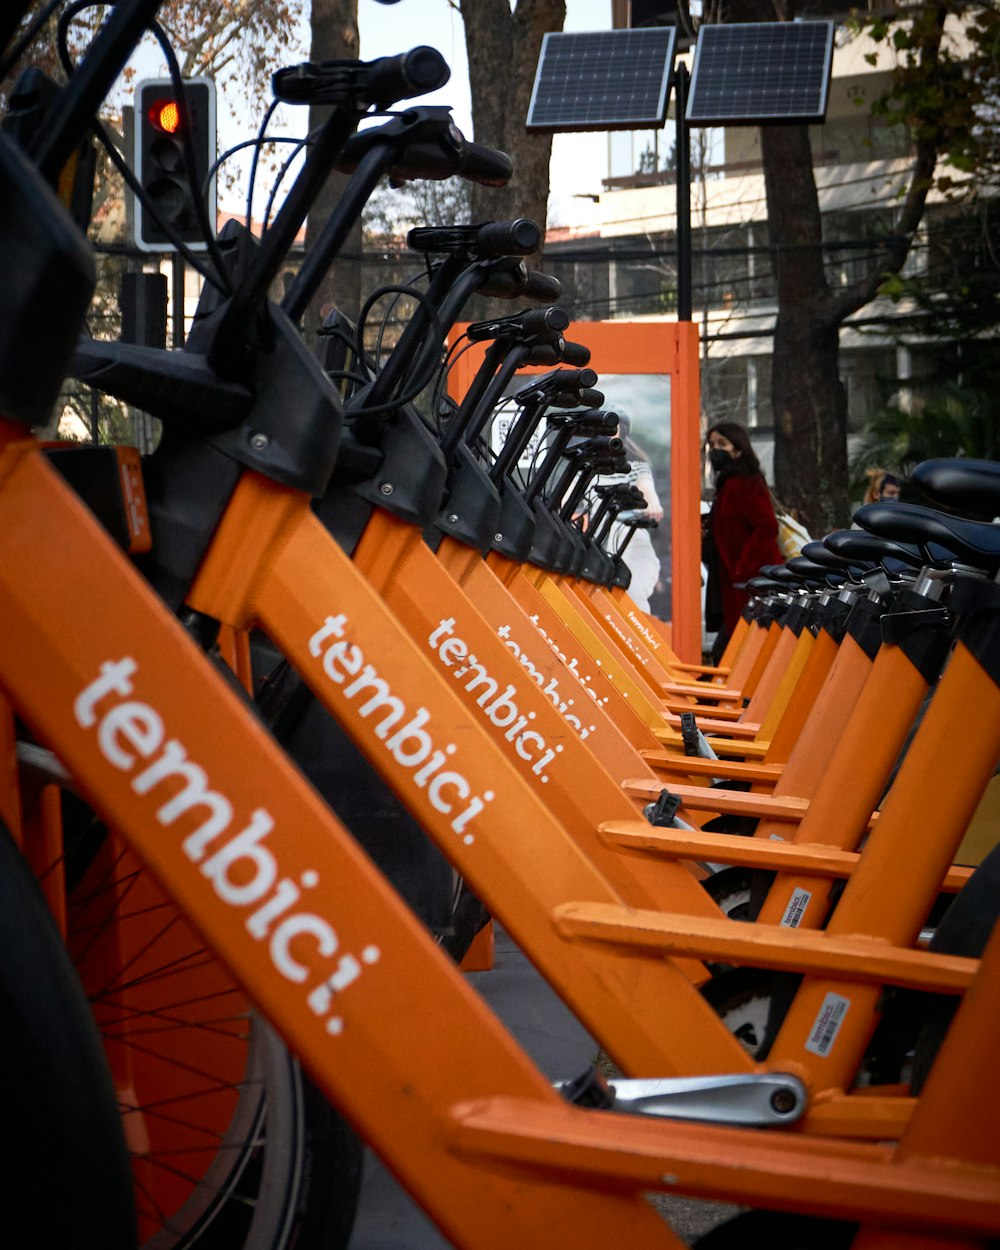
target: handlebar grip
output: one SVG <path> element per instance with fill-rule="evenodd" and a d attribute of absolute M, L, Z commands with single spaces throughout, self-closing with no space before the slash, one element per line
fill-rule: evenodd
<path fill-rule="evenodd" d="M 317 62 L 309 61 L 280 69 L 272 75 L 272 92 L 277 99 L 293 104 L 320 104 L 358 107 L 370 105 L 388 107 L 400 100 L 425 94 L 443 86 L 450 77 L 450 70 L 441 53 L 432 47 L 421 46 L 405 53 L 368 62 L 348 59 L 334 59 Z"/>
<path fill-rule="evenodd" d="M 569 418 L 576 426 L 595 433 L 616 429 L 618 425 L 618 417 L 616 413 L 612 412 L 594 410 L 575 414 L 569 414 Z"/>
<path fill-rule="evenodd" d="M 576 402 L 591 407 L 600 407 L 604 402 L 605 397 L 602 391 L 591 388 L 582 388 L 578 393 L 576 397 Z"/>
<path fill-rule="evenodd" d="M 519 315 L 518 320 L 525 334 L 541 334 L 554 331 L 560 332 L 566 329 L 570 322 L 569 314 L 563 309 L 557 306 L 550 306 L 545 308 L 527 309 Z"/>
<path fill-rule="evenodd" d="M 476 290 L 478 294 L 492 298 L 511 299 L 520 298 L 523 292 L 527 271 L 523 261 L 515 256 L 501 258 L 493 262 Z"/>
<path fill-rule="evenodd" d="M 559 370 L 556 376 L 561 388 L 575 387 L 585 389 L 593 388 L 599 378 L 596 371 L 589 367 L 584 367 L 577 369 L 565 369 Z M 600 404 L 587 403 L 587 407 L 599 407 Z"/>
<path fill-rule="evenodd" d="M 528 352 L 521 362 L 523 366 L 549 366 L 559 364 L 562 359 L 562 349 L 564 341 L 560 336 L 551 342 L 536 343 Z"/>
<path fill-rule="evenodd" d="M 542 233 L 537 223 L 527 218 L 520 218 L 508 221 L 487 222 L 477 228 L 472 249 L 477 256 L 483 259 L 498 258 L 504 256 L 527 256 L 537 251 L 542 239 Z"/>
<path fill-rule="evenodd" d="M 563 345 L 562 361 L 569 365 L 582 367 L 589 363 L 591 356 L 590 349 L 579 343 L 567 341 Z"/>
<path fill-rule="evenodd" d="M 599 473 L 608 475 L 629 472 L 629 463 L 623 452 L 606 456 L 597 456 L 588 460 L 590 467 Z"/>
<path fill-rule="evenodd" d="M 485 186 L 504 187 L 513 175 L 513 163 L 507 154 L 466 139 L 458 165 L 457 172 L 465 179 Z"/>
<path fill-rule="evenodd" d="M 593 457 L 604 457 L 618 455 L 624 451 L 624 444 L 620 437 L 612 435 L 598 433 L 578 442 L 570 444 L 569 450 L 578 456 Z"/>
<path fill-rule="evenodd" d="M 568 314 L 561 308 L 553 306 L 545 308 L 527 309 L 513 315 L 495 320 L 473 323 L 467 328 L 466 335 L 472 342 L 498 338 L 503 335 L 526 336 L 559 333 L 569 324 Z M 551 363 L 558 363 L 558 357 Z M 534 361 L 530 363 L 548 363 Z"/>
<path fill-rule="evenodd" d="M 463 136 L 448 115 L 436 119 L 436 128 L 426 127 L 422 133 L 414 130 L 408 142 L 400 146 L 395 160 L 386 168 L 390 178 L 399 182 L 413 180 L 443 180 L 456 176 L 488 185 L 503 186 L 513 172 L 512 164 L 505 154 L 473 143 Z M 379 139 L 380 130 L 358 132 L 345 144 L 337 160 L 337 168 L 351 173 L 356 168 L 361 155 Z"/>
<path fill-rule="evenodd" d="M 561 282 L 553 276 L 537 271 L 529 271 L 523 292 L 525 298 L 552 303 L 559 299 L 562 292 Z"/>
<path fill-rule="evenodd" d="M 405 53 L 368 62 L 364 67 L 365 86 L 362 91 L 363 96 L 373 104 L 387 106 L 399 100 L 426 94 L 444 86 L 450 78 L 450 70 L 443 56 L 437 49 L 427 46 L 419 46 Z"/>
<path fill-rule="evenodd" d="M 473 225 L 455 225 L 412 228 L 407 235 L 407 245 L 414 250 L 426 252 L 467 253 L 471 257 L 482 259 L 498 259 L 530 254 L 538 249 L 541 241 L 541 229 L 531 219 L 521 218 L 510 221 L 481 223 Z M 521 279 L 522 283 L 528 278 L 526 269 Z"/>

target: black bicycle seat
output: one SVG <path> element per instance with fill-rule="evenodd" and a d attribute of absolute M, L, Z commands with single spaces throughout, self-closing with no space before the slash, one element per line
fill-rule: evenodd
<path fill-rule="evenodd" d="M 810 583 L 823 584 L 830 586 L 841 586 L 849 579 L 842 569 L 837 571 L 818 563 L 801 554 L 790 558 L 787 562 L 787 567 L 793 572 Z"/>
<path fill-rule="evenodd" d="M 789 587 L 785 584 L 767 576 L 758 576 L 751 579 L 746 583 L 747 589 L 757 594 L 765 594 L 777 592 L 786 593 Z"/>
<path fill-rule="evenodd" d="M 977 517 L 991 519 L 1000 515 L 1000 463 L 978 459 L 948 458 L 924 461 L 914 469 L 910 479 L 931 502 L 963 514 L 971 514 Z"/>
<path fill-rule="evenodd" d="M 801 556 L 826 569 L 860 577 L 863 572 L 875 565 L 873 561 L 856 558 L 848 558 L 835 553 L 824 541 L 814 540 L 802 546 Z"/>
<path fill-rule="evenodd" d="M 818 589 L 823 587 L 823 583 L 815 579 L 807 579 L 801 574 L 793 570 L 787 563 L 783 565 L 768 565 L 762 567 L 761 574 L 775 582 L 786 590 Z"/>
<path fill-rule="evenodd" d="M 881 565 L 888 559 L 898 561 L 908 568 L 917 569 L 927 563 L 921 553 L 869 532 L 854 530 L 843 530 L 827 535 L 823 540 L 823 545 L 835 555 L 851 562 L 868 566 Z M 869 506 L 889 507 L 897 505 L 870 505 Z"/>
<path fill-rule="evenodd" d="M 898 543 L 914 543 L 926 549 L 929 544 L 936 544 L 961 562 L 991 572 L 1000 566 L 1000 526 L 950 516 L 919 505 L 899 503 L 876 503 L 862 506 L 855 515 L 856 521 L 871 533 Z"/>

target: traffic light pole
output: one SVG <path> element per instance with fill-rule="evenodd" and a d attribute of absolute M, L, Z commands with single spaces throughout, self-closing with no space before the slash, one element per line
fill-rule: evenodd
<path fill-rule="evenodd" d="M 172 321 L 172 345 L 175 350 L 181 349 L 185 340 L 184 289 L 186 265 L 183 255 L 175 251 L 172 255 L 172 305 L 171 309 Z"/>

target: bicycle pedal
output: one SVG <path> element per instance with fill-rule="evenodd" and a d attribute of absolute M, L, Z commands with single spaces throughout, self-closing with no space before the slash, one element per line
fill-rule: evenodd
<path fill-rule="evenodd" d="M 666 789 L 662 789 L 656 801 L 643 808 L 643 815 L 651 825 L 658 827 L 671 827 L 681 804 L 681 798 Z"/>
<path fill-rule="evenodd" d="M 694 712 L 685 712 L 680 714 L 681 732 L 685 755 L 690 756 L 698 756 L 700 752 L 700 737 Z"/>
<path fill-rule="evenodd" d="M 597 1068 L 592 1067 L 580 1076 L 556 1087 L 566 1100 L 577 1106 L 608 1110 L 614 1106 L 615 1096 L 606 1076 Z"/>

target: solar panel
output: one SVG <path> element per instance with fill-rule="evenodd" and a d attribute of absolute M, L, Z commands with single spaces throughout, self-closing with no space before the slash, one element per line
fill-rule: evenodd
<path fill-rule="evenodd" d="M 526 122 L 528 130 L 563 131 L 660 129 L 666 118 L 676 35 L 674 27 L 582 33 L 548 33 L 544 35 Z"/>
<path fill-rule="evenodd" d="M 705 25 L 700 28 L 694 55 L 694 64 L 685 119 L 694 125 L 790 123 L 821 122 L 825 117 L 832 60 L 834 23 L 815 21 Z"/>

